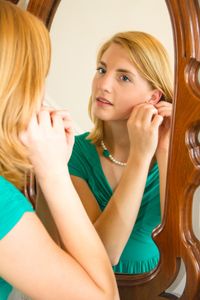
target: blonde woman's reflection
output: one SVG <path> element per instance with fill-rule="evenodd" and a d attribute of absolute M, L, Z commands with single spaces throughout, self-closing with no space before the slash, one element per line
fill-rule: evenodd
<path fill-rule="evenodd" d="M 93 80 L 91 96 L 89 104 L 89 112 L 94 125 L 92 130 L 76 137 L 72 155 L 69 164 L 69 170 L 75 187 L 91 220 L 104 244 L 115 272 L 133 274 L 148 272 L 157 266 L 159 259 L 159 251 L 151 237 L 152 231 L 161 221 L 161 211 L 163 211 L 170 128 L 170 122 L 172 107 L 172 75 L 167 53 L 162 44 L 154 37 L 145 32 L 129 32 L 117 33 L 100 48 L 97 59 L 97 69 Z"/>

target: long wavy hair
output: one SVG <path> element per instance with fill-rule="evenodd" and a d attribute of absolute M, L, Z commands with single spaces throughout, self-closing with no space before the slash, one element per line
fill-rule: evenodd
<path fill-rule="evenodd" d="M 167 51 L 161 43 L 161 42 L 151 35 L 144 32 L 132 31 L 122 32 L 116 34 L 103 44 L 100 49 L 97 56 L 97 64 L 98 64 L 106 50 L 110 47 L 111 44 L 117 44 L 121 46 L 126 50 L 129 55 L 131 61 L 134 65 L 143 78 L 147 80 L 152 88 L 153 89 L 157 89 L 162 92 L 161 100 L 164 101 L 172 102 L 173 86 L 173 79 L 172 72 Z M 94 127 L 88 137 L 93 143 L 98 144 L 103 138 L 103 122 L 95 116 L 92 112 L 92 99 L 90 96 L 88 111 L 89 111 L 89 115 L 94 125 Z"/>
<path fill-rule="evenodd" d="M 45 79 L 49 69 L 51 50 L 49 34 L 43 23 L 33 15 L 6 1 L 0 0 L 0 76 L 1 80 L 0 89 L 0 175 L 3 176 L 18 188 L 23 190 L 25 176 L 26 172 L 32 168 L 28 158 L 26 150 L 19 138 L 19 134 L 26 129 L 33 113 L 39 109 L 41 105 L 43 91 L 44 87 Z"/>

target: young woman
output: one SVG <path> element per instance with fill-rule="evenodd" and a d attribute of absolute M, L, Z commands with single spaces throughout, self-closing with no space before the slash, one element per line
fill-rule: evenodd
<path fill-rule="evenodd" d="M 69 165 L 70 174 L 75 187 L 89 216 L 106 248 L 115 272 L 132 274 L 148 272 L 157 266 L 159 259 L 159 252 L 151 237 L 152 231 L 161 221 L 161 211 L 163 211 L 169 141 L 172 94 L 172 76 L 166 51 L 159 41 L 149 34 L 141 32 L 123 32 L 115 35 L 102 46 L 97 56 L 97 70 L 93 80 L 89 109 L 90 115 L 94 123 L 94 127 L 90 133 L 85 133 L 76 137 L 75 143 Z"/>
<path fill-rule="evenodd" d="M 0 300 L 7 300 L 13 286 L 20 290 L 32 299 L 50 300 L 65 299 L 103 299 L 108 300 L 119 299 L 111 265 L 103 246 L 74 189 L 68 173 L 67 165 L 72 149 L 74 141 L 70 118 L 67 112 L 53 112 L 46 109 L 41 109 L 45 79 L 49 68 L 50 56 L 50 44 L 48 32 L 42 22 L 32 15 L 20 9 L 7 1 L 0 0 L 0 76 L 1 80 L 0 89 Z M 55 221 L 66 250 L 60 249 L 50 237 L 35 213 L 32 206 L 22 193 L 24 188 L 25 174 L 34 169 Z"/>

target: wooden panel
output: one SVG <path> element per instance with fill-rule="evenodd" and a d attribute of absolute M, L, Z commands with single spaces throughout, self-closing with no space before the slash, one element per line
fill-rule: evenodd
<path fill-rule="evenodd" d="M 13 3 L 14 4 L 16 4 L 20 1 L 18 0 L 7 0 L 9 1 Z"/>
<path fill-rule="evenodd" d="M 30 12 L 42 19 L 46 25 L 49 30 L 55 14 L 55 13 L 60 2 L 60 0 L 30 0 L 27 8 Z"/>

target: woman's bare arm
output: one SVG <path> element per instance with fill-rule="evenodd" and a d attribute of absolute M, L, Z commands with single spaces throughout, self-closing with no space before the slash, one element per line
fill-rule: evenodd
<path fill-rule="evenodd" d="M 54 299 L 119 299 L 114 276 L 110 263 L 105 250 L 94 228 L 87 215 L 71 182 L 67 167 L 67 161 L 70 155 L 73 144 L 73 136 L 70 126 L 70 121 L 66 115 L 63 126 L 63 116 L 56 114 L 51 116 L 48 111 L 42 110 L 38 116 L 34 115 L 26 131 L 21 135 L 21 139 L 26 147 L 41 187 L 55 221 L 66 250 L 66 252 L 62 250 L 52 241 L 39 220 L 34 213 L 25 213 L 18 223 L 0 242 L 0 254 L 1 276 L 33 299 L 49 300 Z"/>
<path fill-rule="evenodd" d="M 109 269 L 106 276 L 102 275 L 102 279 L 95 278 L 88 272 L 84 268 L 72 255 L 65 252 L 58 247 L 51 239 L 38 218 L 34 213 L 27 212 L 16 225 L 0 242 L 0 276 L 34 300 L 80 299 L 86 300 L 91 299 L 113 299 L 113 280 Z M 90 256 L 85 256 L 84 261 L 85 265 L 90 264 Z M 106 269 L 106 263 L 100 254 L 99 260 Z M 74 240 L 77 234 L 74 233 Z M 97 271 L 99 269 L 97 263 Z M 108 282 L 106 284 L 104 280 Z"/>

